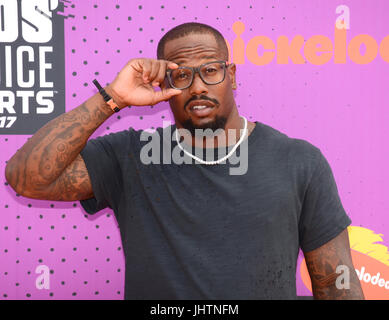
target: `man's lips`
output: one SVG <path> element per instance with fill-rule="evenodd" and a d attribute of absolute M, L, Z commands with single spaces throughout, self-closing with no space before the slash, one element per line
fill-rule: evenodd
<path fill-rule="evenodd" d="M 211 101 L 207 100 L 194 100 L 189 103 L 187 107 L 189 111 L 193 111 L 193 107 L 196 106 L 205 106 L 211 108 L 213 108 L 215 105 Z"/>
<path fill-rule="evenodd" d="M 187 108 L 191 114 L 195 115 L 197 117 L 205 117 L 209 115 L 213 110 L 215 106 L 212 102 L 205 100 L 196 100 L 191 102 L 190 102 L 187 107 Z"/>

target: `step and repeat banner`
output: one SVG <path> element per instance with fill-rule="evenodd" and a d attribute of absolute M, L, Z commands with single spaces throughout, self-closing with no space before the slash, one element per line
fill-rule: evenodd
<path fill-rule="evenodd" d="M 353 261 L 367 299 L 389 299 L 389 172 L 388 168 L 389 144 L 389 91 L 388 86 L 389 64 L 389 2 L 385 0 L 365 0 L 205 1 L 162 1 L 0 0 L 0 170 L 0 299 L 124 299 L 124 259 L 118 226 L 112 211 L 107 209 L 88 217 L 78 202 L 59 202 L 27 199 L 16 194 L 6 182 L 4 170 L 8 159 L 44 124 L 63 113 L 71 110 L 97 92 L 91 81 L 96 78 L 103 85 L 111 81 L 128 60 L 137 57 L 156 58 L 158 40 L 174 26 L 187 22 L 202 22 L 222 32 L 228 45 L 231 61 L 237 65 L 237 89 L 234 93 L 239 112 L 250 120 L 262 122 L 292 137 L 306 140 L 321 149 L 331 166 L 343 205 L 352 220 L 352 225 L 348 228 Z M 155 128 L 174 121 L 168 102 L 151 107 L 126 108 L 106 121 L 95 133 L 94 137 L 130 128 L 140 129 Z M 312 291 L 303 255 L 300 251 L 296 273 L 298 296 L 311 296 Z"/>

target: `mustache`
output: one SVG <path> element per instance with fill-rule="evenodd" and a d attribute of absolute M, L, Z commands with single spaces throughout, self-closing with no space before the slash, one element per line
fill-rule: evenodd
<path fill-rule="evenodd" d="M 184 109 L 186 109 L 188 104 L 193 101 L 200 100 L 206 100 L 210 101 L 216 105 L 217 107 L 219 104 L 219 102 L 215 99 L 213 99 L 203 95 L 198 96 L 200 97 L 194 96 L 187 101 L 184 107 Z"/>

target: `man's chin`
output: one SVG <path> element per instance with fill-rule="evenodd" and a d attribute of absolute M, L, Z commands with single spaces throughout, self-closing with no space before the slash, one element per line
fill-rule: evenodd
<path fill-rule="evenodd" d="M 214 132 L 219 129 L 225 129 L 226 121 L 227 123 L 227 118 L 221 116 L 217 116 L 213 119 L 205 120 L 200 122 L 196 121 L 195 123 L 192 119 L 189 119 L 182 123 L 183 127 L 189 131 L 191 132 L 192 136 L 196 135 L 195 134 L 195 130 L 198 129 L 203 130 L 210 129 Z"/>

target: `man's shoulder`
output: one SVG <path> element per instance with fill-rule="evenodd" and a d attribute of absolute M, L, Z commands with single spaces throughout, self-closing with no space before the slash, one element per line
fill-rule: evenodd
<path fill-rule="evenodd" d="M 139 130 L 131 127 L 127 129 L 119 131 L 107 133 L 97 136 L 89 140 L 105 141 L 115 143 L 119 143 L 123 141 L 130 140 L 136 138 L 138 138 L 144 130 L 140 129 Z"/>
<path fill-rule="evenodd" d="M 96 152 L 99 150 L 104 150 L 110 153 L 121 154 L 130 152 L 130 150 L 137 150 L 138 146 L 142 130 L 137 130 L 131 127 L 129 129 L 113 132 L 107 133 L 93 137 L 88 140 L 87 144 L 84 149 L 84 152 L 88 151 L 91 152 L 93 151 Z"/>
<path fill-rule="evenodd" d="M 161 143 L 162 138 L 167 139 L 171 134 L 173 125 L 168 127 L 159 127 L 155 128 L 153 127 L 145 129 L 139 129 L 132 127 L 130 127 L 127 129 L 115 132 L 107 133 L 89 139 L 87 146 L 89 149 L 95 146 L 99 146 L 108 149 L 113 150 L 117 153 L 126 153 L 130 152 L 135 153 L 139 153 L 143 147 L 147 144 L 151 144 L 156 147 Z"/>
<path fill-rule="evenodd" d="M 318 158 L 321 156 L 321 152 L 319 148 L 307 140 L 301 138 L 297 138 L 291 137 L 282 131 L 268 125 L 261 123 L 256 123 L 260 125 L 262 138 L 266 141 L 269 146 L 277 150 L 281 150 L 285 152 L 288 156 L 289 161 L 294 161 L 302 163 L 311 162 L 317 162 Z"/>

